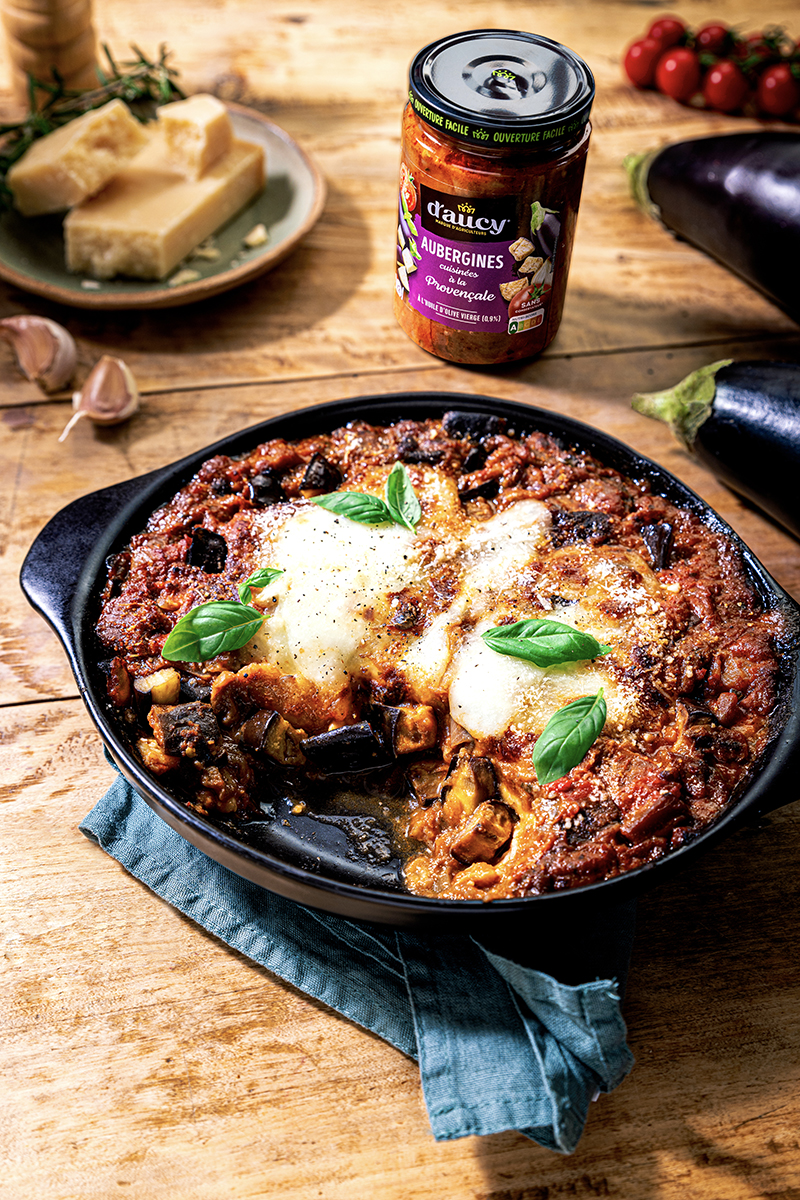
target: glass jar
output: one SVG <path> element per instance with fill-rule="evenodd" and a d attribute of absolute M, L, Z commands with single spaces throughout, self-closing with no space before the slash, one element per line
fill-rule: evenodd
<path fill-rule="evenodd" d="M 555 336 L 561 317 L 590 133 L 589 116 L 595 84 L 587 66 L 573 52 L 546 38 L 515 31 L 475 30 L 447 37 L 421 50 L 411 65 L 409 99 L 403 115 L 394 310 L 400 326 L 422 348 L 444 359 L 459 363 L 492 364 L 530 357 L 541 352 Z"/>

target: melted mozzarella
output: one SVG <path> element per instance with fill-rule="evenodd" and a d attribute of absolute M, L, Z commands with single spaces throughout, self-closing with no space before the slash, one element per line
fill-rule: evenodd
<path fill-rule="evenodd" d="M 378 609 L 385 609 L 389 592 L 401 590 L 417 573 L 420 544 L 413 533 L 397 525 L 367 526 L 337 515 L 310 503 L 291 510 L 277 527 L 267 522 L 264 565 L 279 566 L 283 573 L 268 591 L 277 601 L 270 618 L 248 648 L 250 658 L 271 661 L 287 673 L 302 675 L 323 687 L 339 687 L 360 668 L 359 648 L 367 636 Z"/>
<path fill-rule="evenodd" d="M 540 732 L 557 709 L 581 696 L 594 694 L 603 687 L 610 722 L 617 723 L 623 718 L 630 700 L 598 658 L 595 663 L 570 663 L 555 667 L 540 668 L 529 662 L 494 652 L 479 635 L 493 623 L 486 622 L 467 635 L 454 657 L 450 677 L 449 701 L 452 718 L 475 737 L 501 737 L 508 729 L 530 734 Z"/>
<path fill-rule="evenodd" d="M 459 504 L 454 482 L 421 465 L 412 475 L 425 514 L 416 534 L 396 524 L 366 526 L 307 502 L 275 507 L 253 517 L 260 527 L 263 565 L 280 567 L 283 573 L 269 589 L 271 615 L 242 657 L 270 662 L 287 674 L 304 676 L 325 690 L 340 690 L 358 675 L 379 675 L 390 670 L 404 679 L 412 697 L 427 703 L 433 696 L 448 701 L 452 717 L 475 737 L 498 737 L 508 730 L 538 734 L 556 710 L 575 698 L 604 689 L 610 723 L 622 725 L 635 708 L 635 693 L 620 682 L 619 668 L 628 664 L 634 645 L 662 641 L 666 634 L 658 582 L 641 558 L 618 547 L 549 547 L 550 513 L 544 504 L 526 499 L 484 521 L 470 521 Z M 538 613 L 590 633 L 613 648 L 608 657 L 543 669 L 490 649 L 479 635 L 486 629 Z M 399 593 L 408 593 L 425 616 L 420 634 L 399 634 L 390 624 Z M 374 494 L 381 494 L 385 475 L 369 481 Z"/>
<path fill-rule="evenodd" d="M 474 621 L 490 611 L 495 612 L 504 605 L 504 597 L 518 585 L 528 566 L 549 533 L 551 515 L 545 505 L 531 500 L 520 502 L 512 508 L 466 528 L 461 537 L 447 539 L 442 547 L 459 577 L 458 594 L 449 607 L 433 619 L 424 634 L 410 646 L 397 666 L 408 682 L 421 688 L 439 689 L 456 647 L 454 636 L 467 616 Z"/>

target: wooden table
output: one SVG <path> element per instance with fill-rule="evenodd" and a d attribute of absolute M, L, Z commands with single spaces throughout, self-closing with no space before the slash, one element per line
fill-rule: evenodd
<path fill-rule="evenodd" d="M 112 779 L 58 643 L 18 593 L 16 578 L 24 552 L 48 517 L 76 496 L 166 463 L 238 428 L 279 412 L 334 398 L 415 389 L 487 393 L 542 406 L 594 424 L 661 462 L 699 492 L 733 525 L 782 584 L 800 598 L 800 545 L 735 497 L 683 452 L 664 429 L 630 410 L 630 393 L 668 385 L 703 363 L 725 357 L 798 359 L 800 331 L 789 319 L 721 268 L 662 232 L 631 205 L 620 164 L 624 154 L 675 138 L 744 127 L 743 122 L 679 107 L 655 93 L 636 93 L 620 79 L 619 52 L 659 10 L 653 4 L 606 0 L 388 5 L 372 0 L 285 2 L 197 0 L 96 0 L 96 25 L 119 55 L 129 42 L 174 45 L 185 84 L 254 106 L 285 127 L 317 159 L 330 192 L 322 219 L 291 258 L 263 279 L 215 300 L 165 313 L 100 315 L 60 309 L 0 286 L 0 315 L 38 311 L 64 322 L 79 341 L 81 376 L 103 351 L 122 355 L 134 370 L 145 396 L 141 414 L 112 431 L 81 424 L 63 446 L 56 439 L 69 414 L 68 396 L 46 397 L 19 376 L 8 348 L 0 347 L 3 384 L 0 489 L 2 500 L 2 873 L 4 1000 L 0 1013 L 4 1071 L 0 1195 L 18 1200 L 281 1198 L 285 1200 L 546 1200 L 597 1197 L 739 1200 L 800 1197 L 800 961 L 797 917 L 800 809 L 796 804 L 731 838 L 670 885 L 642 900 L 625 1012 L 637 1065 L 626 1083 L 593 1107 L 583 1141 L 570 1159 L 552 1155 L 513 1133 L 436 1145 L 428 1128 L 415 1066 L 391 1048 L 223 946 L 153 896 L 78 832 L 77 825 Z M 563 327 L 542 359 L 506 369 L 460 369 L 425 355 L 396 328 L 390 308 L 400 118 L 409 60 L 424 43 L 453 30 L 487 25 L 529 28 L 563 41 L 587 59 L 599 83 L 592 144 Z M 748 27 L 762 20 L 798 24 L 795 4 L 780 0 L 767 12 L 730 0 L 707 7 L 691 0 L 680 9 L 692 25 L 714 16 Z"/>

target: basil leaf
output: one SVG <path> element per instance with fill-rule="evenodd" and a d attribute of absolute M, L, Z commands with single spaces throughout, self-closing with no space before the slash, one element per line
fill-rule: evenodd
<path fill-rule="evenodd" d="M 582 760 L 601 732 L 606 720 L 607 708 L 601 688 L 596 695 L 578 698 L 559 709 L 550 719 L 534 746 L 533 761 L 539 784 L 543 786 L 560 779 Z"/>
<path fill-rule="evenodd" d="M 365 493 L 344 491 L 331 493 L 313 498 L 314 503 L 332 512 L 363 524 L 372 525 L 391 522 L 393 517 L 384 501 L 378 497 Z"/>
<path fill-rule="evenodd" d="M 224 652 L 238 649 L 245 645 L 260 629 L 265 619 L 263 614 L 252 608 L 234 601 L 212 601 L 195 607 L 177 621 L 166 640 L 161 652 L 163 658 L 169 661 L 198 662 L 213 658 Z"/>
<path fill-rule="evenodd" d="M 336 514 L 367 525 L 375 525 L 390 522 L 402 525 L 413 532 L 422 515 L 422 510 L 405 466 L 401 463 L 396 463 L 389 474 L 386 485 L 386 501 L 369 493 L 351 492 L 336 492 L 313 498 L 313 502 Z"/>
<path fill-rule="evenodd" d="M 239 586 L 238 591 L 242 604 L 249 604 L 252 600 L 252 589 L 260 589 L 267 586 L 284 572 L 276 568 L 267 567 L 257 570 L 252 574 Z"/>
<path fill-rule="evenodd" d="M 405 466 L 398 462 L 393 467 L 388 477 L 386 485 L 386 504 L 392 518 L 396 523 L 404 526 L 413 532 L 422 515 L 421 505 L 416 494 Z"/>
<path fill-rule="evenodd" d="M 541 668 L 590 659 L 607 654 L 612 648 L 598 642 L 594 637 L 563 623 L 545 619 L 528 619 L 485 631 L 481 636 L 489 647 L 499 653 L 529 661 Z"/>

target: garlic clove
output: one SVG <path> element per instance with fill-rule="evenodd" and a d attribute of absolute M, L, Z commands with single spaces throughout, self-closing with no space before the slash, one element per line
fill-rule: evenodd
<path fill-rule="evenodd" d="M 133 374 L 123 360 L 105 354 L 95 365 L 86 380 L 81 390 L 73 394 L 72 402 L 74 413 L 58 440 L 63 443 L 78 420 L 86 416 L 97 424 L 112 425 L 125 420 L 139 408 L 140 401 L 138 388 Z"/>
<path fill-rule="evenodd" d="M 0 320 L 0 335 L 10 342 L 15 352 L 19 366 L 26 378 L 36 383 L 47 393 L 58 390 L 69 382 L 74 374 L 77 360 L 77 348 L 71 334 L 56 322 L 44 317 L 21 315 Z"/>

